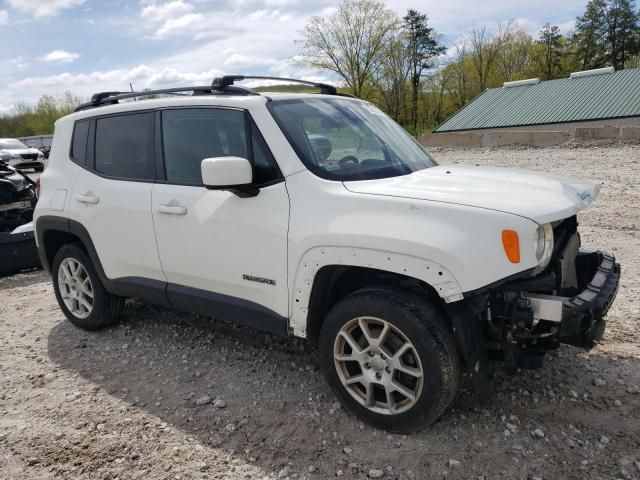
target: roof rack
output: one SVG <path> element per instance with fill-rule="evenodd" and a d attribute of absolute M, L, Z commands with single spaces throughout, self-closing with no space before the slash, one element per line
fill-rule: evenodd
<path fill-rule="evenodd" d="M 170 94 L 181 94 L 184 92 L 189 92 L 193 95 L 224 94 L 245 95 L 260 95 L 255 90 L 242 86 L 234 85 L 234 82 L 250 79 L 263 80 L 275 80 L 308 85 L 320 89 L 320 94 L 335 95 L 347 95 L 338 93 L 336 87 L 332 85 L 322 83 L 282 77 L 260 76 L 228 75 L 215 78 L 210 86 L 192 86 L 130 92 L 109 91 L 96 93 L 92 96 L 90 101 L 79 105 L 74 111 L 79 111 L 97 107 L 103 105 L 117 104 L 121 100 L 141 97 L 149 95 Z"/>
<path fill-rule="evenodd" d="M 321 94 L 334 95 L 338 95 L 336 87 L 328 84 L 284 77 L 260 76 L 230 75 L 216 78 L 213 81 L 212 88 L 223 88 L 234 85 L 234 82 L 246 80 L 274 80 L 292 83 L 302 84 L 311 86 L 315 88 L 319 88 Z"/>

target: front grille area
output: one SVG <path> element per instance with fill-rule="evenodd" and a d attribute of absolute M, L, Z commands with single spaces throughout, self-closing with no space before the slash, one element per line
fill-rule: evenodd
<path fill-rule="evenodd" d="M 38 154 L 29 153 L 27 154 L 20 154 L 20 157 L 25 160 L 35 161 L 38 157 Z"/>

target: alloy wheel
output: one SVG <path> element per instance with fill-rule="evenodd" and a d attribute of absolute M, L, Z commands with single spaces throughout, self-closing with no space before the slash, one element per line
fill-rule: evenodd
<path fill-rule="evenodd" d="M 86 269 L 78 260 L 68 257 L 61 262 L 58 269 L 58 283 L 61 297 L 67 309 L 75 316 L 80 319 L 86 318 L 92 313 L 94 302 L 94 295 L 92 283 Z"/>
<path fill-rule="evenodd" d="M 348 322 L 339 330 L 334 343 L 334 357 L 335 367 L 342 384 L 352 397 L 367 409 L 380 414 L 395 415 L 402 413 L 413 407 L 420 397 L 423 387 L 423 371 L 421 362 L 415 347 L 404 333 L 390 322 L 376 317 L 357 317 Z"/>

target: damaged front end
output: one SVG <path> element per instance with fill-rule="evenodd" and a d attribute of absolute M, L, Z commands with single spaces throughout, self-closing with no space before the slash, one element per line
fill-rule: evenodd
<path fill-rule="evenodd" d="M 605 328 L 605 316 L 616 295 L 620 278 L 620 266 L 612 255 L 602 252 L 580 252 L 580 239 L 577 229 L 577 221 L 575 216 L 555 224 L 554 229 L 555 244 L 551 262 L 545 270 L 534 276 L 512 280 L 487 290 L 482 297 L 486 303 L 483 315 L 487 345 L 490 355 L 503 360 L 507 369 L 512 371 L 518 368 L 541 368 L 546 351 L 557 348 L 561 342 L 588 349 L 601 339 Z"/>
<path fill-rule="evenodd" d="M 7 164 L 0 155 L 0 232 L 9 231 L 23 224 L 30 222 L 32 218 L 37 199 L 35 184 L 29 177 Z"/>
<path fill-rule="evenodd" d="M 553 225 L 555 242 L 552 256 L 548 266 L 541 272 L 529 272 L 517 278 L 511 278 L 467 295 L 465 299 L 447 307 L 468 373 L 480 397 L 487 398 L 491 391 L 489 359 L 502 361 L 507 372 L 514 372 L 518 369 L 542 368 L 545 352 L 558 348 L 560 342 L 589 350 L 602 338 L 605 328 L 605 317 L 616 296 L 620 279 L 620 266 L 612 255 L 600 251 L 592 252 L 580 251 L 580 239 L 577 229 L 577 220 L 574 216 Z"/>

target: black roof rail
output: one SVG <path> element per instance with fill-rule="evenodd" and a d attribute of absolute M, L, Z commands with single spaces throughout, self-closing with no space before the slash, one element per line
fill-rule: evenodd
<path fill-rule="evenodd" d="M 282 77 L 241 75 L 228 75 L 220 77 L 214 79 L 212 85 L 212 89 L 220 89 L 234 85 L 234 82 L 245 80 L 275 80 L 293 83 L 297 83 L 311 86 L 320 89 L 320 94 L 335 95 L 339 95 L 335 86 L 323 83 Z"/>
<path fill-rule="evenodd" d="M 228 94 L 245 95 L 260 95 L 256 91 L 243 86 L 235 85 L 234 82 L 245 80 L 274 80 L 307 85 L 320 89 L 320 94 L 350 96 L 350 95 L 338 93 L 335 86 L 323 83 L 282 77 L 233 75 L 227 75 L 213 79 L 212 85 L 206 86 L 196 86 L 180 87 L 132 92 L 109 91 L 96 93 L 92 96 L 90 101 L 79 105 L 74 111 L 79 111 L 97 107 L 102 105 L 117 104 L 121 100 L 140 97 L 148 95 L 175 94 L 180 94 L 184 92 L 192 92 L 192 95 Z"/>
<path fill-rule="evenodd" d="M 114 91 L 100 92 L 96 93 L 92 96 L 90 101 L 79 105 L 74 111 L 79 111 L 97 107 L 102 105 L 117 104 L 121 100 L 135 98 L 150 95 L 163 95 L 179 94 L 185 92 L 192 92 L 192 95 L 225 94 L 254 95 L 259 95 L 254 90 L 244 87 L 231 85 L 223 88 L 214 88 L 208 85 L 202 85 L 200 86 L 192 86 L 140 91 L 136 92 L 120 92 Z"/>

